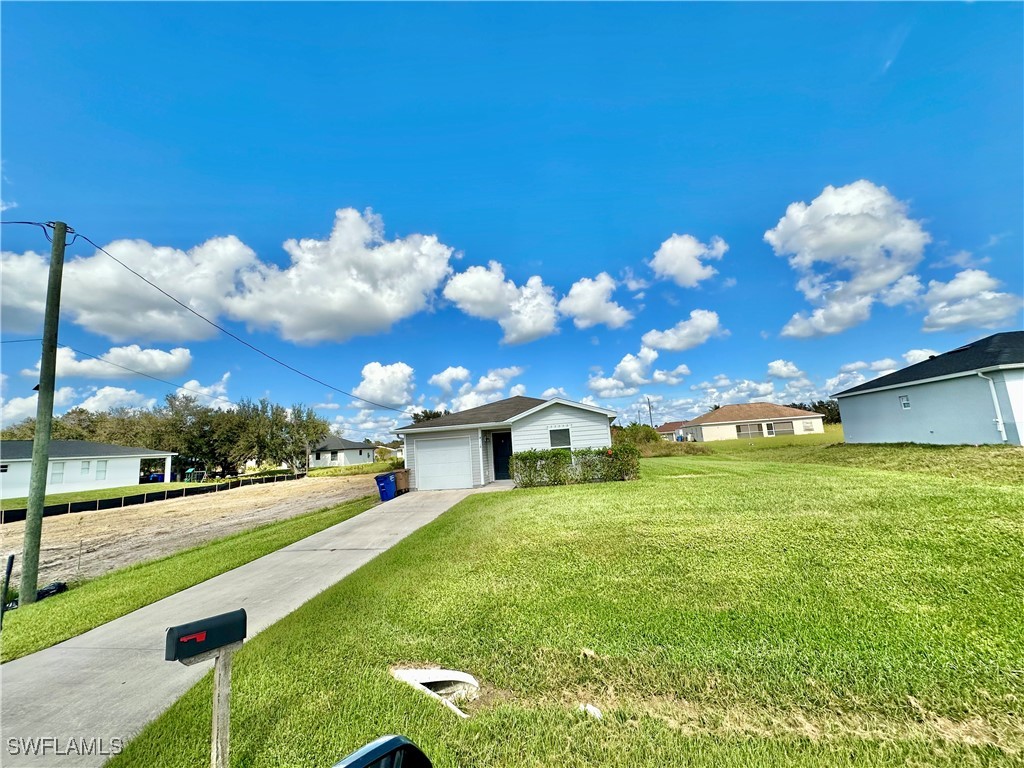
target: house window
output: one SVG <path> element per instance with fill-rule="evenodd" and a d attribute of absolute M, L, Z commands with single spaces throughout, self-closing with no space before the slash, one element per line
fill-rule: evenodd
<path fill-rule="evenodd" d="M 759 422 L 754 424 L 739 424 L 736 426 L 737 438 L 762 437 L 763 433 L 762 425 Z"/>
<path fill-rule="evenodd" d="M 331 461 L 337 461 L 338 457 L 338 451 L 331 451 Z"/>
<path fill-rule="evenodd" d="M 571 448 L 571 437 L 569 429 L 553 429 L 549 431 L 550 444 L 551 448 Z"/>
<path fill-rule="evenodd" d="M 775 431 L 773 423 L 767 423 L 765 426 L 767 436 L 775 436 Z"/>
<path fill-rule="evenodd" d="M 804 420 L 802 423 L 803 432 L 814 432 L 814 424 L 813 420 Z"/>
<path fill-rule="evenodd" d="M 910 403 L 909 396 L 902 395 L 898 397 L 900 405 L 903 410 L 909 410 L 911 407 Z"/>
<path fill-rule="evenodd" d="M 0 473 L 6 473 L 8 470 L 9 465 L 5 464 L 1 465 L 0 466 Z"/>
<path fill-rule="evenodd" d="M 54 462 L 51 466 L 51 473 L 50 482 L 56 484 L 62 483 L 64 476 L 64 462 Z"/>
<path fill-rule="evenodd" d="M 96 464 L 96 480 L 105 480 L 107 473 L 107 460 L 98 460 Z"/>
<path fill-rule="evenodd" d="M 80 474 L 85 477 L 89 476 L 90 472 L 90 461 L 82 461 L 81 464 Z"/>

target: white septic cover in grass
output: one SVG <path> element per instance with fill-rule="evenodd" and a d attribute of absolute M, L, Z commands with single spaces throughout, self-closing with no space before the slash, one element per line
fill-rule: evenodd
<path fill-rule="evenodd" d="M 392 668 L 391 673 L 395 678 L 404 682 L 434 698 L 462 718 L 468 718 L 467 714 L 457 707 L 454 702 L 460 700 L 471 700 L 476 698 L 479 684 L 473 676 L 457 670 Z"/>

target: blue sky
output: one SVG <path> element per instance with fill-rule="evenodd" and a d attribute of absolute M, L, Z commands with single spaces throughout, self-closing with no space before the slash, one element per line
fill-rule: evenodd
<path fill-rule="evenodd" d="M 1024 7 L 1018 4 L 77 4 L 4 4 L 2 11 L 2 138 L 4 219 L 65 221 L 171 293 L 264 350 L 343 391 L 397 407 L 468 407 L 511 394 L 562 396 L 613 407 L 631 419 L 650 396 L 656 423 L 698 415 L 714 403 L 813 399 L 988 334 L 1022 327 L 1024 158 Z M 69 248 L 60 336 L 63 344 L 228 400 L 250 397 L 315 405 L 349 437 L 380 436 L 405 417 L 310 382 L 218 334 L 80 240 Z M 3 340 L 38 337 L 49 245 L 36 227 L 3 226 Z M 172 389 L 65 350 L 60 363 L 58 407 L 148 406 Z M 2 345 L 4 423 L 31 415 L 37 344 Z"/>

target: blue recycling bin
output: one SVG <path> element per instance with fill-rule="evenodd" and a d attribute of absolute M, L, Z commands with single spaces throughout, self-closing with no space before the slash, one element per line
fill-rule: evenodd
<path fill-rule="evenodd" d="M 377 484 L 381 501 L 385 502 L 395 498 L 397 494 L 395 473 L 380 474 L 375 477 Z"/>

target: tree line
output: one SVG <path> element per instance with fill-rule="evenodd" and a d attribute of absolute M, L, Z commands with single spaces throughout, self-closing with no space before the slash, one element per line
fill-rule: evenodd
<path fill-rule="evenodd" d="M 165 403 L 151 410 L 121 407 L 98 413 L 75 407 L 52 421 L 52 440 L 81 440 L 175 452 L 173 464 L 180 477 L 186 468 L 196 467 L 233 475 L 251 459 L 258 464 L 286 465 L 296 471 L 306 470 L 309 453 L 330 433 L 329 422 L 301 403 L 286 408 L 265 398 L 258 401 L 244 399 L 231 410 L 220 410 L 200 404 L 194 396 L 178 394 L 166 396 Z M 34 439 L 35 419 L 29 418 L 0 432 L 0 440 Z"/>

